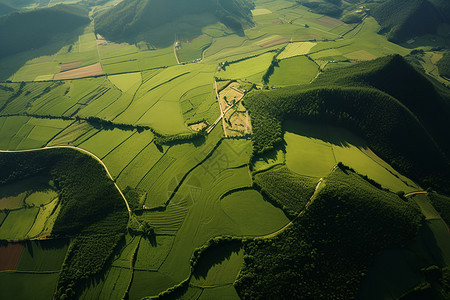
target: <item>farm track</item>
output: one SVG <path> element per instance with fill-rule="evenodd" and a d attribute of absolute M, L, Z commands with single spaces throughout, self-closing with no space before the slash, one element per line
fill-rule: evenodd
<path fill-rule="evenodd" d="M 315 190 L 309 201 L 306 204 L 303 210 L 291 221 L 283 227 L 280 229 L 272 233 L 266 235 L 253 237 L 255 238 L 253 239 L 267 239 L 272 238 L 278 235 L 283 232 L 288 228 L 293 225 L 293 224 L 299 217 L 303 216 L 306 211 L 308 208 L 313 202 L 319 191 L 319 188 L 325 179 L 321 178 L 316 186 Z"/>
<path fill-rule="evenodd" d="M 46 147 L 34 149 L 22 150 L 0 150 L 0 153 L 24 153 L 28 152 L 41 151 L 55 149 L 71 149 L 76 150 L 85 154 L 87 154 L 93 158 L 102 165 L 106 172 L 109 178 L 111 179 L 121 196 L 124 201 L 128 211 L 129 217 L 130 220 L 131 218 L 131 210 L 128 202 L 126 198 L 117 184 L 109 171 L 107 167 L 101 159 L 94 154 L 93 153 L 81 148 L 74 146 L 50 146 Z"/>
<path fill-rule="evenodd" d="M 417 192 L 413 192 L 403 195 L 406 197 L 410 197 L 416 195 L 425 194 L 423 195 L 428 195 L 428 192 L 426 191 L 415 191 Z M 440 220 L 446 225 L 447 229 L 447 230 L 450 234 L 450 229 L 448 225 L 439 213 L 437 212 L 440 217 L 439 220 Z M 432 205 L 431 202 L 430 204 Z"/>

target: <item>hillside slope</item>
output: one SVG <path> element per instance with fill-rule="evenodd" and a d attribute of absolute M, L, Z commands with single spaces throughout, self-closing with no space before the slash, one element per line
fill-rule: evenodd
<path fill-rule="evenodd" d="M 429 33 L 435 33 L 438 28 L 441 24 L 449 22 L 450 14 L 450 6 L 447 1 L 443 0 L 388 0 L 373 10 L 372 14 L 382 26 L 380 33 L 387 34 L 388 39 L 394 42 L 403 42 L 416 36 Z"/>
<path fill-rule="evenodd" d="M 312 87 L 293 87 L 264 92 L 254 92 L 245 99 L 245 103 L 251 114 L 254 133 L 253 139 L 255 155 L 263 153 L 282 143 L 283 130 L 282 126 L 283 120 L 294 119 L 316 121 L 346 128 L 363 137 L 374 151 L 397 170 L 414 179 L 424 186 L 432 186 L 443 191 L 449 192 L 450 168 L 448 154 L 449 145 L 445 129 L 449 127 L 450 112 L 443 100 L 449 97 L 448 91 L 440 90 L 406 63 L 400 56 L 392 56 L 359 65 L 323 73 Z"/>
<path fill-rule="evenodd" d="M 167 46 L 174 42 L 175 36 L 184 39 L 189 39 L 201 34 L 201 28 L 219 21 L 238 33 L 242 33 L 243 28 L 252 24 L 250 11 L 253 6 L 251 2 L 247 0 L 194 0 L 190 1 L 178 0 L 125 0 L 119 4 L 96 17 L 96 31 L 108 40 L 134 42 L 143 40 L 151 43 L 156 46 Z"/>
<path fill-rule="evenodd" d="M 0 58 L 32 49 L 36 49 L 45 45 L 52 40 L 58 39 L 60 35 L 70 34 L 80 27 L 89 23 L 88 10 L 80 6 L 66 5 L 57 5 L 50 8 L 46 8 L 23 12 L 14 13 L 0 17 L 0 39 L 2 42 L 2 47 L 0 47 Z"/>

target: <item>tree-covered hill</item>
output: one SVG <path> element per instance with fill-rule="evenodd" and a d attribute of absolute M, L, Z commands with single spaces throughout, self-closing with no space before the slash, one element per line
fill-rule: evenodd
<path fill-rule="evenodd" d="M 80 27 L 89 23 L 88 10 L 84 7 L 72 5 L 57 5 L 52 7 L 39 9 L 23 12 L 17 12 L 0 17 L 0 38 L 2 46 L 0 48 L 0 58 L 21 52 L 42 47 L 54 40 L 60 38 L 61 36 L 71 34 Z"/>
<path fill-rule="evenodd" d="M 244 101 L 251 114 L 254 133 L 253 139 L 255 155 L 271 150 L 276 145 L 282 143 L 283 130 L 282 123 L 288 119 L 298 119 L 325 123 L 346 128 L 363 137 L 374 151 L 399 171 L 427 186 L 433 186 L 443 191 L 449 192 L 450 168 L 448 157 L 448 143 L 445 129 L 449 127 L 450 114 L 447 106 L 444 102 L 448 97 L 448 91 L 440 90 L 412 68 L 398 55 L 381 59 L 340 70 L 325 72 L 312 87 L 293 87 L 270 91 L 253 92 Z"/>
<path fill-rule="evenodd" d="M 290 227 L 281 234 L 271 239 L 251 239 L 244 241 L 244 264 L 235 285 L 241 299 L 355 299 L 360 281 L 366 272 L 374 256 L 384 249 L 404 246 L 415 237 L 421 222 L 421 216 L 414 202 L 403 200 L 395 194 L 378 189 L 352 171 L 341 165 L 326 180 L 326 184 L 303 215 Z"/>
<path fill-rule="evenodd" d="M 386 33 L 390 40 L 396 42 L 403 42 L 418 35 L 430 33 L 436 33 L 436 31 L 441 24 L 450 22 L 450 6 L 446 0 L 387 0 L 372 11 L 372 15 L 375 17 L 382 27 L 380 33 Z"/>
<path fill-rule="evenodd" d="M 188 39 L 201 35 L 201 28 L 220 21 L 228 27 L 238 33 L 242 33 L 245 27 L 252 25 L 251 12 L 253 5 L 251 1 L 247 0 L 193 0 L 189 1 L 179 0 L 125 0 L 119 4 L 95 17 L 96 25 L 96 31 L 108 40 L 133 42 L 145 40 L 156 46 L 167 46 L 174 42 L 175 38 Z"/>

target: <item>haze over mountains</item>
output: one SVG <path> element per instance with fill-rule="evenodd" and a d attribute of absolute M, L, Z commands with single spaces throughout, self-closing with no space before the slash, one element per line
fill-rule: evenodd
<path fill-rule="evenodd" d="M 96 16 L 96 31 L 108 40 L 134 42 L 145 40 L 157 46 L 166 46 L 172 43 L 175 38 L 190 39 L 201 34 L 201 28 L 214 23 L 221 22 L 237 33 L 242 34 L 243 28 L 252 25 L 251 14 L 252 2 L 247 0 L 194 0 L 190 1 L 178 0 L 124 0 L 113 8 Z"/>
<path fill-rule="evenodd" d="M 381 33 L 386 33 L 389 39 L 396 42 L 403 42 L 416 36 L 429 33 L 434 34 L 440 29 L 449 35 L 450 29 L 450 1 L 444 0 L 389 0 L 384 2 L 373 10 L 373 15 L 382 26 Z"/>

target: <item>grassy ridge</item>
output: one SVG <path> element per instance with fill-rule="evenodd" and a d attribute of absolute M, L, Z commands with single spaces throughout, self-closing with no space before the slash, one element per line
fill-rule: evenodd
<path fill-rule="evenodd" d="M 350 170 L 337 168 L 326 180 L 326 185 L 319 193 L 304 215 L 284 232 L 275 238 L 264 240 L 244 240 L 244 266 L 235 284 L 236 289 L 242 299 L 320 299 L 351 299 L 355 297 L 361 280 L 375 254 L 385 248 L 404 245 L 416 236 L 421 220 L 421 216 L 414 204 L 402 200 L 394 194 L 380 190 L 372 185 Z"/>
<path fill-rule="evenodd" d="M 375 72 L 382 69 L 390 70 L 389 65 L 391 61 L 402 60 L 398 57 L 389 57 L 374 61 L 371 66 L 366 64 L 359 67 L 374 70 L 374 76 L 343 76 L 347 74 L 357 74 L 358 67 L 345 69 L 340 73 L 336 72 L 324 73 L 323 78 L 319 78 L 314 88 L 291 87 L 267 92 L 255 92 L 244 100 L 251 114 L 254 133 L 254 154 L 260 154 L 272 150 L 274 146 L 282 142 L 282 121 L 289 119 L 297 119 L 317 121 L 347 128 L 364 138 L 371 149 L 395 168 L 426 185 L 436 186 L 443 190 L 448 190 L 447 179 L 450 175 L 448 160 L 443 153 L 448 146 L 445 142 L 445 133 L 440 134 L 444 128 L 448 128 L 448 111 L 437 96 L 433 100 L 433 95 L 441 95 L 426 81 L 412 81 L 418 84 L 405 94 L 410 95 L 415 92 L 422 96 L 421 88 L 431 91 L 431 109 L 423 108 L 423 104 L 414 102 L 424 98 L 404 98 L 412 101 L 403 103 L 386 93 L 388 91 L 394 95 L 404 93 L 406 83 L 401 82 L 397 88 L 393 85 L 385 84 L 382 77 L 385 72 Z M 441 109 L 433 114 L 430 111 L 435 103 Z M 423 122 L 419 122 L 416 116 L 412 114 L 411 110 L 417 111 Z M 374 86 L 386 90 L 374 89 L 366 80 L 373 80 Z M 356 85 L 356 87 L 332 87 L 338 85 Z M 436 119 L 436 115 L 447 117 Z M 435 141 L 439 141 L 441 146 L 437 146 Z M 340 78 L 331 80 L 326 78 Z"/>

